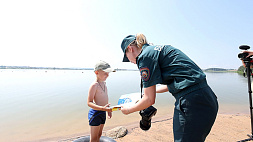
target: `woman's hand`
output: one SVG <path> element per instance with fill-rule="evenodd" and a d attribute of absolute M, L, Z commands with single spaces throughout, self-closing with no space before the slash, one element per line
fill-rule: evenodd
<path fill-rule="evenodd" d="M 242 53 L 248 53 L 248 56 L 245 58 L 247 58 L 253 55 L 253 51 L 245 51 Z"/>
<path fill-rule="evenodd" d="M 142 99 L 139 101 L 134 105 L 130 107 L 125 106 L 121 106 L 121 109 L 122 113 L 126 115 L 134 112 L 142 110 L 147 108 L 155 103 L 156 93 L 156 85 L 153 85 L 153 86 L 146 88 L 144 88 L 144 94 L 146 95 L 143 95 Z"/>
<path fill-rule="evenodd" d="M 123 114 L 127 115 L 130 114 L 129 107 L 124 106 L 126 107 L 122 106 L 121 106 L 121 110 Z"/>
<path fill-rule="evenodd" d="M 246 58 L 250 58 L 248 57 L 253 56 L 253 51 L 245 51 L 242 53 L 248 53 L 248 56 L 244 57 Z M 246 65 L 243 59 L 241 59 L 242 63 L 242 64 L 246 69 Z M 253 65 L 251 64 L 250 68 L 253 68 Z"/>

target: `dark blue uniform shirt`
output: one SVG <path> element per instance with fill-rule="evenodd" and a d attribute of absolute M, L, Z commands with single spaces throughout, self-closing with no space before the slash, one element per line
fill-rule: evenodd
<path fill-rule="evenodd" d="M 158 84 L 165 84 L 168 86 L 169 92 L 174 95 L 180 92 L 188 87 L 193 86 L 202 82 L 205 81 L 206 76 L 200 68 L 187 56 L 180 50 L 169 45 L 155 46 L 146 44 L 142 46 L 142 51 L 137 58 L 137 64 L 140 71 L 143 82 L 144 89 L 145 88 Z M 198 86 L 196 89 L 200 87 Z"/>

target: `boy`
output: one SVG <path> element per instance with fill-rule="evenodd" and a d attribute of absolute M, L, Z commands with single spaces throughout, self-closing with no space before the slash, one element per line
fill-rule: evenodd
<path fill-rule="evenodd" d="M 110 72 L 114 72 L 116 71 L 112 69 L 109 64 L 103 61 L 99 61 L 95 66 L 94 71 L 96 75 L 96 79 L 91 85 L 89 89 L 88 98 L 87 103 L 90 108 L 88 116 L 90 128 L 91 135 L 90 138 L 90 142 L 99 142 L 100 136 L 101 138 L 103 128 L 106 120 L 106 110 L 108 113 L 109 120 L 112 116 L 112 109 L 109 108 L 108 99 L 107 88 L 105 82 Z"/>

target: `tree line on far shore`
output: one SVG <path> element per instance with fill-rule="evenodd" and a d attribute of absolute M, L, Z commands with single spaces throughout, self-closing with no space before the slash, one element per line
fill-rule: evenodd
<path fill-rule="evenodd" d="M 240 66 L 237 70 L 235 69 L 231 69 L 217 68 L 209 68 L 202 71 L 209 72 L 233 72 L 241 74 L 244 72 L 245 68 L 244 66 Z"/>
<path fill-rule="evenodd" d="M 238 70 L 234 69 L 230 69 L 218 68 L 209 68 L 202 71 L 209 72 L 235 72 Z"/>

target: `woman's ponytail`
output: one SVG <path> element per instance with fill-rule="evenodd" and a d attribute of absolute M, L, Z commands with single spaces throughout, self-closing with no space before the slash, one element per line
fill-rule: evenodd
<path fill-rule="evenodd" d="M 145 44 L 147 44 L 147 40 L 145 36 L 141 33 L 137 33 L 139 34 L 136 34 L 136 39 L 137 45 L 139 48 L 143 48 L 141 47 Z"/>

